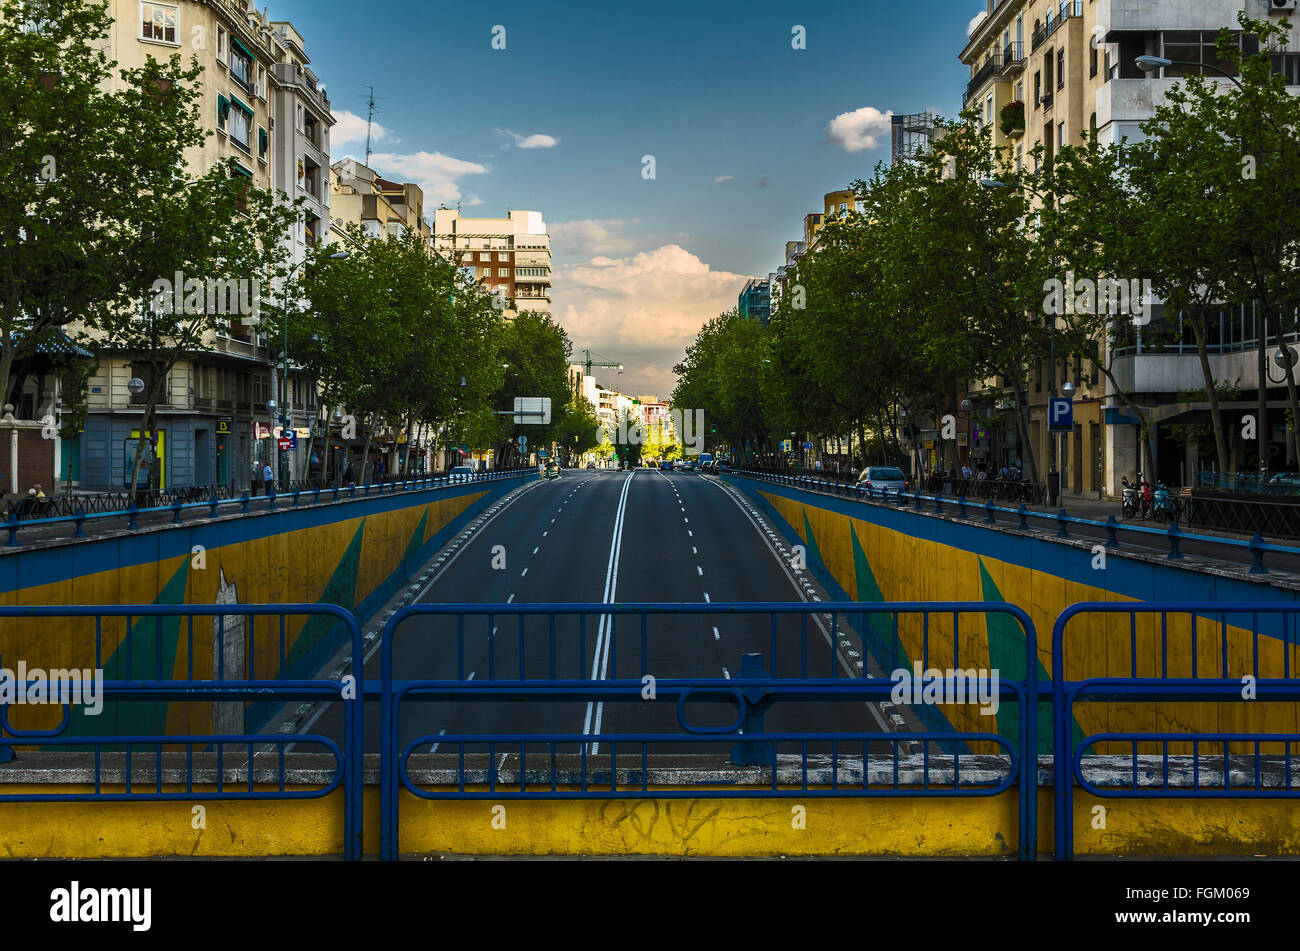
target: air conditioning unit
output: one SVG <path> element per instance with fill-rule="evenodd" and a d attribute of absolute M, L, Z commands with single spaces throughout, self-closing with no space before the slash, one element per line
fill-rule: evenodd
<path fill-rule="evenodd" d="M 1297 0 L 1269 0 L 1270 12 L 1276 13 L 1287 12 L 1295 12 L 1297 9 Z"/>

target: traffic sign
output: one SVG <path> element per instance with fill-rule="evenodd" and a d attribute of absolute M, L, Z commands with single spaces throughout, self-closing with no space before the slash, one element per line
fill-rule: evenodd
<path fill-rule="evenodd" d="M 526 446 L 528 441 L 526 436 L 522 435 L 518 437 L 518 443 L 520 447 Z"/>
<path fill-rule="evenodd" d="M 282 451 L 288 451 L 294 449 L 293 442 L 294 440 L 290 437 L 280 437 L 278 440 L 278 448 Z"/>
<path fill-rule="evenodd" d="M 549 457 L 549 452 L 545 450 L 541 450 L 536 453 L 541 458 L 545 458 Z"/>
<path fill-rule="evenodd" d="M 813 443 L 809 441 L 805 441 L 802 445 L 802 449 L 808 450 L 813 448 Z"/>
<path fill-rule="evenodd" d="M 1049 432 L 1071 432 L 1073 428 L 1072 400 L 1068 398 L 1053 397 L 1048 399 Z"/>
<path fill-rule="evenodd" d="M 788 452 L 792 451 L 792 440 L 788 439 L 783 439 L 781 442 L 781 450 L 784 452 Z"/>

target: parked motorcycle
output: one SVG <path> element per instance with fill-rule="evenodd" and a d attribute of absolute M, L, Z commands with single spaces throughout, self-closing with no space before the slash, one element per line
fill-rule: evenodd
<path fill-rule="evenodd" d="M 1153 511 L 1156 518 L 1161 522 L 1170 521 L 1176 521 L 1182 516 L 1182 504 L 1180 499 L 1173 495 L 1163 483 L 1157 482 L 1155 486 L 1153 501 Z"/>
<path fill-rule="evenodd" d="M 1139 486 L 1131 482 L 1125 477 L 1121 477 L 1123 487 L 1122 494 L 1122 518 L 1131 519 L 1138 514 L 1140 507 L 1140 491 Z"/>

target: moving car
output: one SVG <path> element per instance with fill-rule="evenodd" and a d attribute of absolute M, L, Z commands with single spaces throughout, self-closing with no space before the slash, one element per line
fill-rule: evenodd
<path fill-rule="evenodd" d="M 464 482 L 473 481 L 475 477 L 474 469 L 470 466 L 464 465 L 454 467 L 450 470 L 449 477 L 450 482 Z"/>
<path fill-rule="evenodd" d="M 664 470 L 671 471 L 673 467 L 672 463 L 667 460 L 663 460 L 659 462 L 658 467 L 659 469 Z"/>
<path fill-rule="evenodd" d="M 586 465 L 586 469 L 591 470 L 595 470 L 597 467 L 594 462 L 588 462 Z"/>
<path fill-rule="evenodd" d="M 542 475 L 543 478 L 549 480 L 558 478 L 559 474 L 559 469 L 555 462 L 548 462 L 543 466 Z"/>
<path fill-rule="evenodd" d="M 872 466 L 863 470 L 858 479 L 858 486 L 876 491 L 883 491 L 895 494 L 907 491 L 909 487 L 909 483 L 904 474 L 899 468 L 886 466 Z"/>

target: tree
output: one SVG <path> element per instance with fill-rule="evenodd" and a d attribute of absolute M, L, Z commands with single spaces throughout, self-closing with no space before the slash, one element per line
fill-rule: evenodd
<path fill-rule="evenodd" d="M 194 230 L 212 230 L 229 204 L 211 180 L 198 192 L 218 202 L 211 209 L 179 193 L 187 185 L 182 153 L 203 143 L 207 134 L 199 117 L 198 65 L 183 68 L 179 53 L 162 63 L 150 58 L 142 68 L 117 70 L 103 51 L 113 22 L 106 3 L 85 0 L 0 0 L 0 179 L 6 183 L 0 201 L 0 393 L 9 401 L 39 352 L 58 338 L 58 330 L 84 318 L 93 326 L 135 306 L 156 277 L 170 275 L 179 262 L 197 267 Z M 178 218 L 181 210 L 202 210 L 193 225 Z M 164 245 L 173 239 L 187 245 L 187 255 Z"/>

